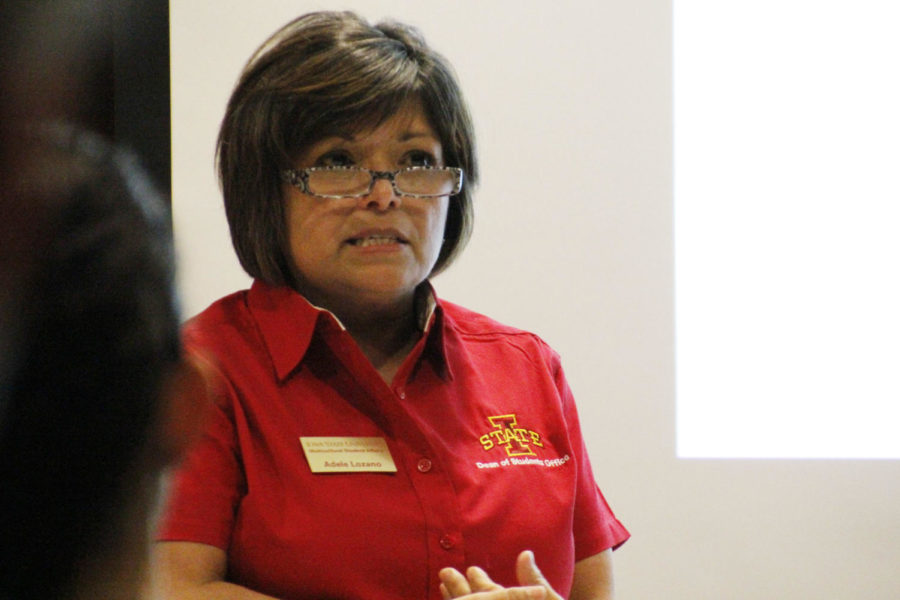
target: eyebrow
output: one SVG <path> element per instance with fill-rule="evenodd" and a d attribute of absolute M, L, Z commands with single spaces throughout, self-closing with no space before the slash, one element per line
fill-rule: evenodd
<path fill-rule="evenodd" d="M 407 132 L 402 136 L 401 135 L 400 141 L 407 141 L 412 139 L 421 138 L 432 138 L 436 140 L 438 139 L 438 135 L 427 132 L 422 132 L 413 131 Z"/>
<path fill-rule="evenodd" d="M 397 140 L 403 142 L 419 138 L 430 138 L 439 141 L 439 137 L 435 134 L 424 131 L 407 131 Z M 355 142 L 357 139 L 355 134 L 337 132 L 323 139 L 323 141 L 328 139 L 329 137 L 336 138 L 349 142 Z"/>

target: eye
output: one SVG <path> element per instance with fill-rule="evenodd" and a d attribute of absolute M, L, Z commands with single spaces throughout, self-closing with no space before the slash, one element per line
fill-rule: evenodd
<path fill-rule="evenodd" d="M 354 162 L 349 152 L 342 150 L 333 150 L 324 154 L 317 159 L 314 166 L 329 167 L 346 167 L 353 166 Z"/>
<path fill-rule="evenodd" d="M 435 166 L 437 162 L 433 154 L 422 150 L 414 150 L 407 153 L 402 160 L 403 166 L 407 166 L 430 167 Z"/>

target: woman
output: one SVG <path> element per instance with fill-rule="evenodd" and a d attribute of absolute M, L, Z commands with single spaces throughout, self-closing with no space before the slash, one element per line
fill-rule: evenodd
<path fill-rule="evenodd" d="M 218 142 L 218 165 L 233 242 L 244 269 L 255 278 L 252 288 L 217 301 L 186 327 L 190 346 L 215 357 L 223 374 L 223 394 L 205 435 L 180 472 L 159 547 L 161 571 L 172 597 L 388 598 L 457 597 L 472 593 L 607 598 L 611 594 L 610 550 L 628 538 L 594 483 L 570 392 L 556 354 L 538 338 L 436 298 L 427 278 L 446 268 L 465 243 L 471 227 L 471 189 L 477 178 L 471 121 L 451 69 L 412 28 L 392 23 L 373 27 L 350 13 L 316 13 L 297 18 L 268 39 L 249 61 L 227 107 Z"/>

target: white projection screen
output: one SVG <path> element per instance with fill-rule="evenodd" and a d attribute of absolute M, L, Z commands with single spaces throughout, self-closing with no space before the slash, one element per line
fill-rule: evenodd
<path fill-rule="evenodd" d="M 817 1 L 809 0 L 677 0 L 673 1 L 674 187 L 676 318 L 677 452 L 681 458 L 900 458 L 900 108 L 900 4 L 892 0 Z"/>

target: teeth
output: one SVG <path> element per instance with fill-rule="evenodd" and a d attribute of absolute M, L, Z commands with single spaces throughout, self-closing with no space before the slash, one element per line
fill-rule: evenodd
<path fill-rule="evenodd" d="M 397 238 L 389 236 L 372 236 L 355 240 L 355 245 L 363 247 L 378 245 L 385 245 L 399 242 Z"/>

